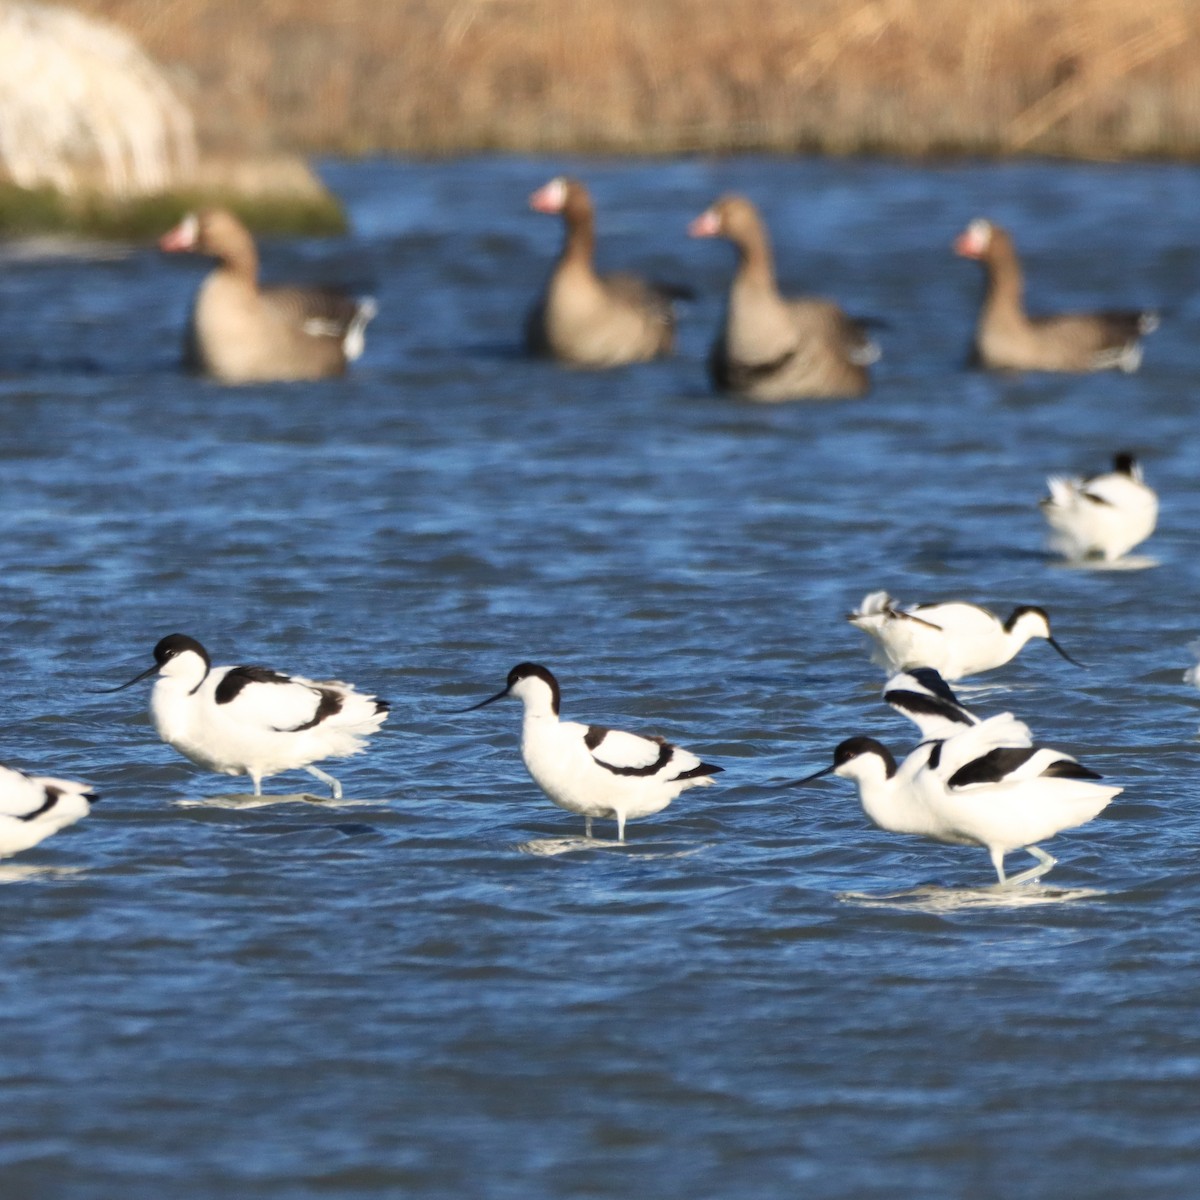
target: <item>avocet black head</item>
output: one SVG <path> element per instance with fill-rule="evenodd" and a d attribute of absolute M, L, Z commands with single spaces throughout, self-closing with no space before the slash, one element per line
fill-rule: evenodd
<path fill-rule="evenodd" d="M 185 655 L 194 654 L 202 661 L 205 676 L 211 667 L 211 661 L 205 648 L 196 640 L 186 635 L 176 633 L 163 637 L 153 649 L 154 664 L 125 683 L 109 689 L 101 689 L 102 692 L 110 693 L 126 689 L 153 674 L 161 672 L 170 673 L 170 665 Z"/>
<path fill-rule="evenodd" d="M 1030 637 L 1043 637 L 1064 659 L 1081 668 L 1085 665 L 1069 655 L 1051 633 L 1049 617 L 1046 611 L 1039 606 L 1024 605 L 1015 608 L 1004 625 L 1006 632 L 1011 633 L 1019 631 Z"/>
<path fill-rule="evenodd" d="M 1141 469 L 1135 456 L 1126 450 L 1114 454 L 1113 469 L 1115 473 L 1122 474 L 1138 480 L 1142 477 Z"/>
<path fill-rule="evenodd" d="M 806 777 L 792 781 L 787 786 L 799 786 L 829 774 L 854 774 L 844 769 L 858 760 L 874 756 L 881 761 L 886 777 L 890 779 L 896 770 L 896 762 L 890 751 L 874 738 L 863 736 L 856 736 L 845 740 L 836 747 L 832 764 Z"/>
<path fill-rule="evenodd" d="M 474 711 L 511 695 L 524 699 L 543 686 L 549 690 L 550 700 L 553 713 L 557 716 L 560 710 L 560 690 L 557 680 L 548 669 L 538 664 L 523 662 L 512 668 L 508 675 L 505 688 L 494 695 L 476 704 L 457 711 L 462 712 Z"/>

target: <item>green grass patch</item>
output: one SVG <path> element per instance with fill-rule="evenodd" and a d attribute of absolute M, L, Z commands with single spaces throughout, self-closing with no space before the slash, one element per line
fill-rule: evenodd
<path fill-rule="evenodd" d="M 343 209 L 333 196 L 272 194 L 251 197 L 219 191 L 180 191 L 120 200 L 96 194 L 67 196 L 51 188 L 24 189 L 9 183 L 0 183 L 0 236 L 15 237 L 52 234 L 73 235 L 119 240 L 139 240 L 163 233 L 187 212 L 199 208 L 220 206 L 232 210 L 255 233 L 300 236 L 328 236 L 344 233 L 348 227 Z"/>

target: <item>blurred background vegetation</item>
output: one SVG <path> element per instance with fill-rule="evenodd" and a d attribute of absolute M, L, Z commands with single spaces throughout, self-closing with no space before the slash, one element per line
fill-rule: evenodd
<path fill-rule="evenodd" d="M 0 161 L 12 186 L 0 188 L 0 229 L 82 225 L 104 233 L 162 223 L 164 213 L 211 198 L 233 203 L 257 228 L 338 228 L 338 208 L 298 157 L 310 154 L 451 154 L 490 150 L 538 153 L 676 154 L 693 152 L 881 153 L 911 156 L 1041 154 L 1095 159 L 1194 158 L 1200 146 L 1200 2 L 1181 0 L 592 0 L 82 0 L 62 9 L 20 0 L 0 0 Z"/>
<path fill-rule="evenodd" d="M 587 0 L 143 0 L 79 0 L 79 9 L 105 16 L 135 36 L 152 57 L 171 68 L 196 116 L 202 141 L 215 145 L 343 153 L 579 150 L 627 153 L 742 150 L 900 153 L 909 155 L 1038 153 L 1098 158 L 1195 155 L 1200 144 L 1200 5 L 1193 0 Z"/>

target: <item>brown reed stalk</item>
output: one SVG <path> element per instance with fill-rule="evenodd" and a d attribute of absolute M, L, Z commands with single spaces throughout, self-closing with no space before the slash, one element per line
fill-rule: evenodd
<path fill-rule="evenodd" d="M 308 151 L 448 153 L 482 149 L 656 153 L 720 150 L 886 151 L 911 155 L 1030 152 L 1095 157 L 1194 156 L 1200 146 L 1200 5 L 1188 0 L 707 0 L 263 0 L 77 0 L 78 7 L 107 15 L 133 32 L 155 58 L 168 64 L 192 100 L 205 142 L 243 150 L 270 146 Z"/>

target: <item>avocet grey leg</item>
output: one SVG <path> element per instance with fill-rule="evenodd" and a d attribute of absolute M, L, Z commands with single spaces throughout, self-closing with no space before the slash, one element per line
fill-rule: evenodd
<path fill-rule="evenodd" d="M 1008 886 L 1012 887 L 1031 882 L 1042 877 L 1056 864 L 1057 860 L 1037 846 L 1027 846 L 1026 851 L 1038 860 L 1038 865 L 1028 869 L 1009 879 Z"/>
<path fill-rule="evenodd" d="M 336 800 L 342 799 L 343 794 L 341 785 L 338 780 L 315 766 L 310 765 L 304 768 L 310 774 L 331 788 L 332 798 Z"/>

